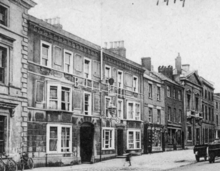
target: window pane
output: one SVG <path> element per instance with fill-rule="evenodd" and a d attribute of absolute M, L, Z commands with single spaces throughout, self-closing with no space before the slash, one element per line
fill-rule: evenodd
<path fill-rule="evenodd" d="M 67 53 L 65 53 L 65 62 L 66 64 L 70 64 L 70 60 L 71 54 Z"/>
<path fill-rule="evenodd" d="M 58 133 L 57 135 L 58 132 L 57 127 L 50 127 L 50 134 L 49 149 L 51 151 L 57 151 L 57 139 Z"/>
<path fill-rule="evenodd" d="M 53 86 L 51 86 L 50 89 L 50 99 L 57 99 L 57 87 Z"/>
<path fill-rule="evenodd" d="M 44 44 L 43 43 L 42 50 L 43 58 L 48 59 L 49 51 L 49 46 Z"/>

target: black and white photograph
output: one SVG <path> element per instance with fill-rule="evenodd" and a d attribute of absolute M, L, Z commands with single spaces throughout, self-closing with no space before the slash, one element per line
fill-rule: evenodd
<path fill-rule="evenodd" d="M 220 0 L 215 0 L 0 0 L 0 171 L 131 171 L 220 171 L 220 78 L 218 69 L 220 65 Z"/>

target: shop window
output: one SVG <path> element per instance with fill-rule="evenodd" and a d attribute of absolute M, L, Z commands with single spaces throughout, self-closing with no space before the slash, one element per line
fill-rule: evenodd
<path fill-rule="evenodd" d="M 140 149 L 141 147 L 141 135 L 139 130 L 128 130 L 127 135 L 127 148 L 130 149 Z"/>
<path fill-rule="evenodd" d="M 51 44 L 43 41 L 41 41 L 41 65 L 49 67 L 51 67 Z"/>
<path fill-rule="evenodd" d="M 5 6 L 0 5 L 0 24 L 7 26 L 8 24 L 8 20 L 7 22 L 8 18 L 7 16 L 8 14 L 8 8 L 4 7 Z"/>
<path fill-rule="evenodd" d="M 47 143 L 47 152 L 50 153 L 71 153 L 72 149 L 71 146 L 72 148 L 72 127 L 67 125 L 60 125 L 52 124 L 48 124 L 47 127 L 47 138 L 48 136 Z"/>
<path fill-rule="evenodd" d="M 114 128 L 102 128 L 102 142 L 103 146 L 102 148 L 103 150 L 108 149 L 114 149 L 114 136 L 115 138 L 114 133 Z"/>

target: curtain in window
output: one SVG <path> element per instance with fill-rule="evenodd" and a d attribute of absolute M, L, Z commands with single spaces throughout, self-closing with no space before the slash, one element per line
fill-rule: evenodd
<path fill-rule="evenodd" d="M 57 127 L 50 127 L 50 136 L 49 147 L 49 151 L 57 151 L 57 145 L 58 135 L 58 131 Z"/>
<path fill-rule="evenodd" d="M 64 127 L 62 127 L 61 136 L 61 152 L 70 152 L 70 146 L 69 141 L 70 143 L 70 128 Z"/>
<path fill-rule="evenodd" d="M 57 87 L 55 86 L 51 86 L 50 89 L 50 104 L 49 105 L 50 109 L 57 109 L 58 107 L 58 102 Z"/>

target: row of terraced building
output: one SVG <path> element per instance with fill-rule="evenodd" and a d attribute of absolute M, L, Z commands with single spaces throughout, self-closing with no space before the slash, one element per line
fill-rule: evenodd
<path fill-rule="evenodd" d="M 17 154 L 22 151 L 26 151 L 34 160 L 37 166 L 52 166 L 66 164 L 78 164 L 88 162 L 92 163 L 119 156 L 131 151 L 137 154 L 145 154 L 160 151 L 182 149 L 187 146 L 212 142 L 218 135 L 218 113 L 217 106 L 218 94 L 214 95 L 214 85 L 199 75 L 197 71 L 191 71 L 189 65 L 182 65 L 180 54 L 175 58 L 175 67 L 169 66 L 159 66 L 157 72 L 153 70 L 151 58 L 143 57 L 140 64 L 134 62 L 126 57 L 126 51 L 123 41 L 110 42 L 110 48 L 107 43 L 104 48 L 79 37 L 62 29 L 62 25 L 56 21 L 53 25 L 51 19 L 45 21 L 28 15 L 28 10 L 36 5 L 32 0 L 1 0 L 0 5 L 0 124 L 0 153 L 5 152 L 16 158 Z"/>

